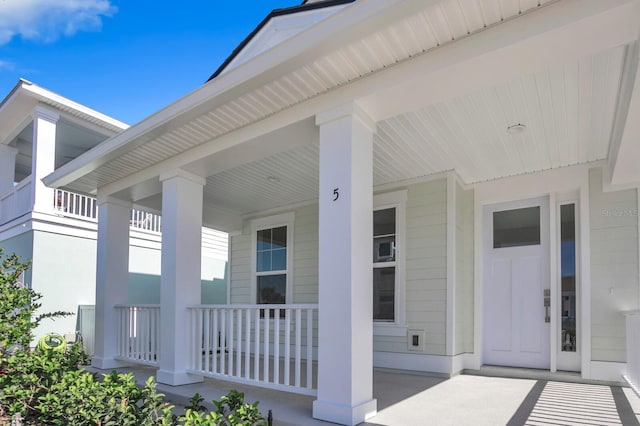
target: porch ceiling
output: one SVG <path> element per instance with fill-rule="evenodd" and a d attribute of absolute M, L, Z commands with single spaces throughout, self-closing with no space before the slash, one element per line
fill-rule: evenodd
<path fill-rule="evenodd" d="M 374 185 L 379 186 L 410 180 L 454 169 L 466 183 L 470 183 L 605 159 L 607 155 L 625 49 L 620 47 L 591 57 L 526 76 L 422 109 L 380 121 L 374 140 Z M 282 152 L 208 177 L 205 193 L 210 204 L 224 206 L 243 215 L 292 204 L 316 200 L 318 184 L 318 146 L 313 144 Z M 509 134 L 506 127 L 518 123 L 526 124 L 527 128 L 522 134 Z"/>
<path fill-rule="evenodd" d="M 238 216 L 317 198 L 318 152 L 315 140 L 283 146 L 282 150 L 260 149 L 259 140 L 270 141 L 265 135 L 303 121 L 313 133 L 313 114 L 351 99 L 361 99 L 379 125 L 374 142 L 374 185 L 391 184 L 454 169 L 469 183 L 606 158 L 626 51 L 624 46 L 637 39 L 636 0 L 587 1 L 487 0 L 358 0 L 334 15 L 214 79 L 196 91 L 56 171 L 44 182 L 91 194 L 98 188 L 109 194 L 129 194 L 134 201 L 151 200 L 158 191 L 157 176 L 165 168 L 181 167 L 201 172 L 202 158 L 213 158 L 248 140 L 263 156 L 251 155 L 231 167 L 211 160 L 203 175 L 207 176 L 206 204 L 220 206 Z M 528 127 L 522 135 L 508 135 L 506 127 L 520 122 Z M 435 88 L 445 74 L 463 74 Z M 139 182 L 148 183 L 146 191 L 128 190 Z M 474 64 L 490 64 L 477 71 Z M 411 70 L 411 82 L 402 79 Z M 520 48 L 519 58 L 511 53 Z"/>

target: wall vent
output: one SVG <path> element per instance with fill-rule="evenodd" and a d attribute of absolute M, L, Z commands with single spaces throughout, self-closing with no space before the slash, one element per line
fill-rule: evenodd
<path fill-rule="evenodd" d="M 408 330 L 408 350 L 411 351 L 423 352 L 424 350 L 425 333 L 424 330 L 417 330 Z"/>

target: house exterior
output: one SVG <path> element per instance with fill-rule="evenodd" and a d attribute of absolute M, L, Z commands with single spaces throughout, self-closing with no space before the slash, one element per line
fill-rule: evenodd
<path fill-rule="evenodd" d="M 491 365 L 578 372 L 584 379 L 637 382 L 640 360 L 638 311 L 640 307 L 638 214 L 640 171 L 640 79 L 638 73 L 640 6 L 639 0 L 583 1 L 326 0 L 272 12 L 210 78 L 206 84 L 43 178 L 47 186 L 97 195 L 101 210 L 98 225 L 95 367 L 106 368 L 137 362 L 158 366 L 157 381 L 173 385 L 197 382 L 208 376 L 314 395 L 313 417 L 342 424 L 357 424 L 377 412 L 372 392 L 372 368 L 379 367 L 450 375 Z M 118 313 L 127 281 L 128 210 L 134 204 L 163 213 L 161 293 L 158 316 L 150 320 Z M 230 232 L 229 304 L 213 306 L 202 301 L 199 290 L 199 230 L 202 225 Z"/>
<path fill-rule="evenodd" d="M 52 332 L 63 334 L 81 331 L 87 351 L 93 352 L 93 331 L 95 296 L 97 221 L 98 211 L 95 197 L 45 187 L 41 179 L 80 154 L 126 129 L 127 125 L 25 80 L 20 80 L 0 104 L 0 245 L 6 253 L 17 253 L 23 261 L 32 260 L 32 267 L 25 273 L 24 282 L 43 295 L 41 312 L 66 311 L 74 315 L 54 320 L 44 320 L 36 332 L 36 337 Z M 150 304 L 159 302 L 161 219 L 155 212 L 133 209 L 130 213 L 129 223 L 131 227 L 130 250 L 130 266 L 128 276 L 127 303 Z M 212 303 L 226 301 L 226 285 L 225 278 L 227 239 L 225 234 L 204 228 L 203 232 L 202 297 Z"/>

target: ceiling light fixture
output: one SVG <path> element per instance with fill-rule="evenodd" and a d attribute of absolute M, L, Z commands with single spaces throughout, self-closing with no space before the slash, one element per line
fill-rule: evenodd
<path fill-rule="evenodd" d="M 523 133 L 526 129 L 526 125 L 519 123 L 518 124 L 512 125 L 507 127 L 507 132 L 512 135 L 519 134 Z"/>

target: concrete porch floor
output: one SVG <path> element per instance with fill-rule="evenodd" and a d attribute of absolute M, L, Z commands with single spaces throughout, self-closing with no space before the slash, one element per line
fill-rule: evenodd
<path fill-rule="evenodd" d="M 520 378 L 527 372 L 517 369 L 503 369 L 491 367 L 485 376 L 483 371 L 455 376 L 449 379 L 397 371 L 374 370 L 374 396 L 378 402 L 378 414 L 362 425 L 380 426 L 445 425 L 505 425 L 540 424 L 533 416 L 542 404 L 544 424 L 576 424 L 578 417 L 582 417 L 580 424 L 640 424 L 640 400 L 630 388 L 612 384 L 594 383 L 590 384 L 576 383 L 575 375 L 539 372 L 526 378 Z M 327 425 L 331 423 L 315 420 L 311 417 L 313 397 L 255 387 L 213 379 L 206 379 L 203 383 L 175 387 L 158 384 L 158 390 L 166 395 L 172 403 L 185 406 L 192 395 L 197 392 L 203 396 L 209 409 L 211 400 L 218 400 L 232 389 L 244 392 L 246 402 L 259 401 L 259 409 L 266 415 L 268 410 L 272 410 L 275 425 L 285 426 L 314 425 Z M 564 383 L 567 387 L 560 391 L 568 395 L 582 395 L 601 391 L 611 393 L 609 389 L 616 390 L 618 401 L 611 407 L 602 407 L 601 412 L 614 417 L 602 417 L 593 407 L 594 401 L 557 401 L 552 393 L 553 404 L 543 401 L 545 395 L 542 390 L 547 382 L 553 384 Z M 155 369 L 146 367 L 119 368 L 120 372 L 133 372 L 140 384 L 155 373 Z M 620 400 L 627 411 L 618 417 L 614 407 Z M 573 412 L 574 417 L 563 419 L 568 411 Z M 106 373 L 102 370 L 89 369 L 94 372 Z"/>

